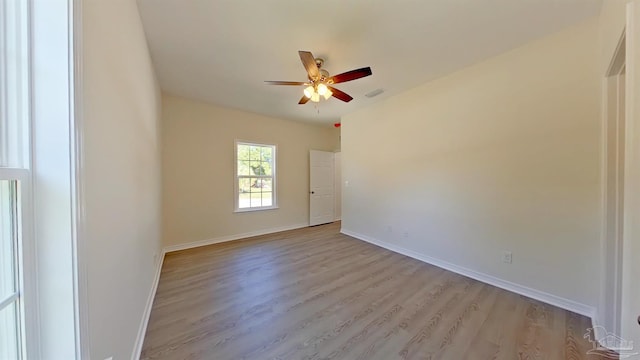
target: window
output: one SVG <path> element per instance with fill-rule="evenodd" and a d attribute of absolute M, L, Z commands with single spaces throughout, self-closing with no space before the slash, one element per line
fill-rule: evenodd
<path fill-rule="evenodd" d="M 29 93 L 28 14 L 27 10 L 29 2 L 10 0 L 0 0 L 0 241 L 0 359 L 27 359 L 28 336 L 27 323 L 32 324 L 34 317 L 33 299 L 27 288 L 34 284 L 25 274 L 25 264 L 32 259 L 32 251 L 26 229 L 28 198 L 30 193 L 29 146 Z"/>
<path fill-rule="evenodd" d="M 236 204 L 236 211 L 246 211 L 270 209 L 277 208 L 276 195 L 276 145 L 257 144 L 242 142 L 236 142 L 236 178 L 235 180 L 236 192 L 235 200 Z"/>

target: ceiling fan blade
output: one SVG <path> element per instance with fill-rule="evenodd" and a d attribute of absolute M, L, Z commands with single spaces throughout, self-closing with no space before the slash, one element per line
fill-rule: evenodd
<path fill-rule="evenodd" d="M 304 66 L 308 73 L 310 79 L 314 80 L 320 77 L 318 66 L 316 64 L 315 59 L 312 53 L 307 51 L 299 51 L 299 55 L 302 62 Z"/>
<path fill-rule="evenodd" d="M 307 97 L 303 95 L 303 96 L 300 100 L 298 104 L 305 104 L 309 101 L 309 97 L 308 99 Z"/>
<path fill-rule="evenodd" d="M 309 83 L 304 82 L 286 81 L 265 81 L 266 84 L 271 85 L 309 85 Z"/>
<path fill-rule="evenodd" d="M 371 67 L 366 67 L 362 68 L 335 75 L 328 80 L 334 84 L 350 81 L 353 80 L 372 75 Z"/>
<path fill-rule="evenodd" d="M 337 89 L 330 86 L 327 86 L 328 89 L 332 91 L 332 96 L 336 98 L 345 102 L 348 102 L 352 100 L 354 98 L 342 91 Z"/>

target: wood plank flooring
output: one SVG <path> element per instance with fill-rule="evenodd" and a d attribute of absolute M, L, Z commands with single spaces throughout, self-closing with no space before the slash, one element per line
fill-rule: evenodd
<path fill-rule="evenodd" d="M 171 253 L 166 256 L 143 347 L 141 359 L 296 359 L 364 359 L 368 360 L 419 359 L 600 359 L 585 354 L 593 346 L 582 337 L 590 325 L 590 319 L 473 280 L 340 234 L 339 223 L 330 224 Z"/>

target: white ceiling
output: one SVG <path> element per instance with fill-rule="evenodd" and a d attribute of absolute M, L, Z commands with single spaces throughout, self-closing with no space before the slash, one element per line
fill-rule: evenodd
<path fill-rule="evenodd" d="M 598 14 L 602 0 L 324 0 L 137 0 L 153 59 L 162 89 L 171 94 L 275 117 L 330 124 L 338 121 L 342 115 L 510 49 Z M 304 87 L 264 85 L 265 80 L 306 81 L 306 73 L 298 56 L 298 50 L 306 50 L 325 60 L 324 68 L 333 75 L 360 67 L 371 66 L 373 76 L 334 86 L 355 97 L 349 104 L 333 98 L 316 104 L 297 105 Z M 380 87 L 385 92 L 371 99 L 363 95 Z"/>

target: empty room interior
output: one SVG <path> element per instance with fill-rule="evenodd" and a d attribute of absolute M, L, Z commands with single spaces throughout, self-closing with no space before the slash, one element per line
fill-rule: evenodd
<path fill-rule="evenodd" d="M 355 359 L 640 359 L 640 129 L 640 0 L 462 0 L 458 1 L 158 0 L 0 0 L 0 256 L 0 360 Z"/>

